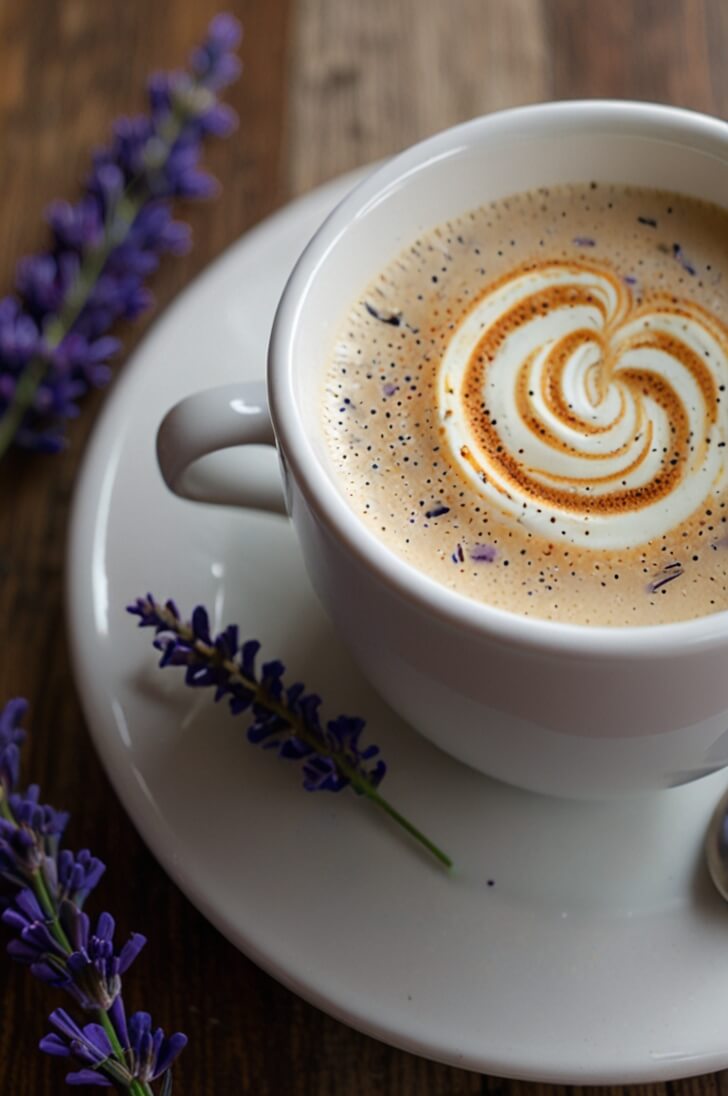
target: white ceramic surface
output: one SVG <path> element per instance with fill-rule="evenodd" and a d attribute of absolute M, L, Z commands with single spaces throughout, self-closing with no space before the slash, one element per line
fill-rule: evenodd
<path fill-rule="evenodd" d="M 727 1067 L 728 910 L 711 888 L 702 860 L 701 838 L 727 777 L 717 774 L 695 784 L 616 805 L 566 802 L 514 790 L 460 765 L 402 724 L 372 691 L 340 644 L 309 586 L 291 526 L 284 518 L 186 503 L 168 494 L 156 468 L 153 434 L 166 407 L 207 382 L 260 378 L 273 310 L 295 255 L 351 181 L 344 178 L 294 204 L 238 242 L 162 316 L 111 392 L 89 448 L 75 500 L 69 548 L 68 623 L 78 684 L 95 745 L 126 809 L 160 862 L 195 904 L 237 947 L 300 995 L 353 1026 L 402 1048 L 465 1068 L 537 1080 L 585 1083 L 648 1082 Z M 234 720 L 205 693 L 185 690 L 176 671 L 158 671 L 149 632 L 138 630 L 123 606 L 146 590 L 177 598 L 183 610 L 202 600 L 212 607 L 216 623 L 234 620 L 325 697 L 328 710 L 364 714 L 391 767 L 382 789 L 456 858 L 458 870 L 449 878 L 383 818 L 354 796 L 303 793 L 296 768 L 246 744 L 243 721 Z M 260 453 L 261 474 L 277 475 L 271 451 Z"/>
<path fill-rule="evenodd" d="M 544 104 L 491 114 L 438 134 L 392 159 L 362 183 L 336 210 L 316 234 L 293 271 L 277 313 L 269 348 L 268 397 L 286 484 L 286 498 L 311 582 L 340 634 L 377 690 L 404 719 L 449 753 L 488 774 L 532 790 L 582 797 L 673 787 L 728 765 L 728 611 L 681 623 L 644 627 L 600 628 L 527 618 L 463 597 L 407 564 L 360 521 L 333 476 L 321 423 L 320 395 L 324 370 L 345 312 L 368 281 L 425 231 L 483 203 L 534 187 L 588 180 L 671 187 L 698 198 L 724 202 L 728 187 L 728 123 L 696 114 L 648 104 L 591 101 Z M 231 401 L 226 388 L 219 444 L 265 439 L 265 424 L 239 412 L 245 393 Z M 216 414 L 209 391 L 199 405 L 187 405 L 187 422 L 214 440 Z M 716 444 L 716 458 L 695 481 L 718 483 L 726 458 Z"/>

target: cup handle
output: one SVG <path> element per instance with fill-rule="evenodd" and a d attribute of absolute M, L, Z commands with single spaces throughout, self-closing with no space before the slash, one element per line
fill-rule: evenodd
<path fill-rule="evenodd" d="M 167 412 L 158 429 L 156 443 L 157 460 L 164 482 L 175 495 L 195 501 L 244 507 L 284 514 L 286 509 L 280 477 L 245 476 L 237 468 L 234 475 L 220 462 L 207 466 L 203 458 L 221 450 L 248 445 L 275 445 L 275 437 L 269 412 L 265 384 L 261 382 L 248 382 L 214 388 L 184 398 Z"/>

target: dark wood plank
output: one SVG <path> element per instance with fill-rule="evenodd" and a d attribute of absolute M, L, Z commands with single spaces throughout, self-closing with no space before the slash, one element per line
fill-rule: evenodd
<path fill-rule="evenodd" d="M 722 85 L 717 62 L 711 67 L 706 19 L 717 19 L 720 3 L 700 0 L 638 0 L 628 3 L 596 4 L 587 0 L 561 0 L 546 6 L 553 70 L 553 98 L 614 97 L 663 102 L 692 109 L 713 112 L 718 110 L 711 75 Z"/>
<path fill-rule="evenodd" d="M 551 97 L 544 0 L 456 0 L 446 3 L 403 0 L 394 4 L 378 0 L 366 4 L 336 3 L 331 0 L 299 0 L 291 73 L 290 184 L 294 192 L 304 191 L 327 177 L 388 155 L 436 131 L 486 111 Z"/>

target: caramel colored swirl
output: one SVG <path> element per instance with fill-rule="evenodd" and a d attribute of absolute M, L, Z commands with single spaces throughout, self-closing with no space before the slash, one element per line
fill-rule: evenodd
<path fill-rule="evenodd" d="M 629 287 L 610 270 L 590 263 L 563 260 L 523 267 L 488 288 L 455 329 L 443 359 L 438 380 L 438 404 L 444 433 L 456 464 L 491 502 L 536 533 L 592 548 L 627 548 L 674 530 L 725 485 L 728 421 L 722 395 L 728 382 L 728 328 L 707 310 L 690 301 L 656 293 L 636 303 Z"/>

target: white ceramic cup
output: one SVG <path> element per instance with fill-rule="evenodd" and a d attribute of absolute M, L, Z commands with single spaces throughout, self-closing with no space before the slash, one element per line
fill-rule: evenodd
<path fill-rule="evenodd" d="M 263 386 L 236 384 L 194 395 L 171 410 L 159 429 L 157 458 L 169 488 L 190 498 L 283 510 L 280 484 L 206 481 L 196 471 L 195 459 L 217 449 L 244 444 L 277 444 L 285 488 L 285 506 L 294 524 L 312 583 L 335 625 L 374 686 L 403 718 L 444 750 L 487 774 L 534 790 L 566 796 L 589 797 L 679 785 L 728 764 L 728 611 L 685 622 L 654 626 L 606 628 L 537 620 L 489 607 L 446 589 L 393 554 L 357 519 L 333 476 L 320 426 L 322 378 L 342 319 L 362 288 L 418 235 L 450 218 L 498 198 L 538 187 L 593 180 L 664 188 L 725 205 L 728 201 L 728 123 L 689 112 L 641 103 L 588 101 L 538 105 L 485 116 L 441 133 L 402 153 L 374 172 L 339 205 L 313 237 L 289 279 L 278 308 L 269 349 L 268 378 L 269 414 Z"/>

